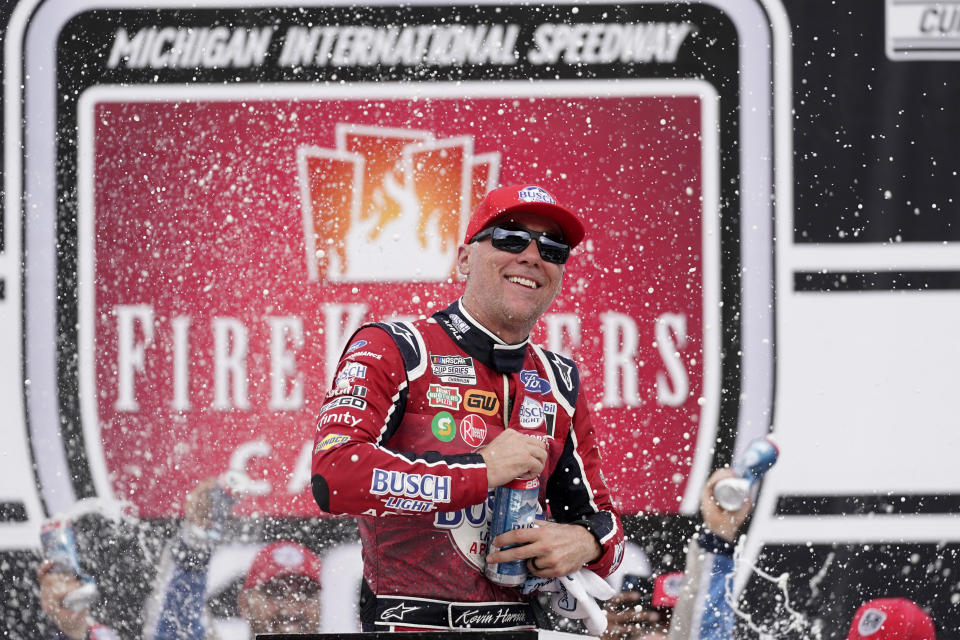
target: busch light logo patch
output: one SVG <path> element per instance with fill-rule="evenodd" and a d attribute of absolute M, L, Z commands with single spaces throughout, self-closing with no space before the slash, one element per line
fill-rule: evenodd
<path fill-rule="evenodd" d="M 526 391 L 532 393 L 545 394 L 551 392 L 551 386 L 547 379 L 539 377 L 536 370 L 525 369 L 520 372 L 519 377 Z"/>
<path fill-rule="evenodd" d="M 869 636 L 879 631 L 887 618 L 887 613 L 879 609 L 870 608 L 864 613 L 859 622 L 857 630 L 861 636 Z"/>
<path fill-rule="evenodd" d="M 351 344 L 345 353 L 349 354 L 367 345 L 369 341 L 363 340 L 358 340 Z"/>
<path fill-rule="evenodd" d="M 485 502 L 452 512 L 437 512 L 434 517 L 434 525 L 437 529 L 446 530 L 453 546 L 460 557 L 479 572 L 483 572 L 485 565 L 485 558 L 489 545 L 489 523 L 493 510 L 494 492 L 490 490 Z"/>
<path fill-rule="evenodd" d="M 454 384 L 472 385 L 476 384 L 476 375 L 472 356 L 468 357 L 456 355 L 430 355 L 431 369 L 433 374 L 444 382 Z"/>
<path fill-rule="evenodd" d="M 370 493 L 374 495 L 386 495 L 404 498 L 410 498 L 443 503 L 449 502 L 451 498 L 451 477 L 429 474 L 420 474 L 374 468 L 371 481 Z"/>
<path fill-rule="evenodd" d="M 521 427 L 528 429 L 537 429 L 544 421 L 545 413 L 543 404 L 529 397 L 525 397 L 519 409 L 519 420 Z"/>
<path fill-rule="evenodd" d="M 520 190 L 518 195 L 520 199 L 526 202 L 536 202 L 552 204 L 556 204 L 555 200 L 547 191 L 540 187 L 536 186 L 529 186 Z"/>
<path fill-rule="evenodd" d="M 470 327 L 461 317 L 455 314 L 451 314 L 450 317 L 451 322 L 458 331 L 462 333 L 466 333 L 469 331 Z"/>
<path fill-rule="evenodd" d="M 460 394 L 457 387 L 452 387 L 435 384 L 431 384 L 426 395 L 430 407 L 458 410 L 463 398 Z"/>
<path fill-rule="evenodd" d="M 484 420 L 480 416 L 473 414 L 469 414 L 462 419 L 460 424 L 459 431 L 461 438 L 466 444 L 475 449 L 479 447 L 484 443 L 487 433 L 487 426 Z"/>
<path fill-rule="evenodd" d="M 353 379 L 365 379 L 367 368 L 366 366 L 356 362 L 348 361 L 344 365 L 339 372 L 335 380 L 335 386 L 339 387 L 348 384 Z"/>
<path fill-rule="evenodd" d="M 337 434 L 328 434 L 315 445 L 314 453 L 316 453 L 338 447 L 351 440 L 351 437 L 347 435 Z"/>

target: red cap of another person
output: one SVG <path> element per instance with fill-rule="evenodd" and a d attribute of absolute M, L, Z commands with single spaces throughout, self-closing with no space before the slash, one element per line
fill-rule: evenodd
<path fill-rule="evenodd" d="M 581 221 L 574 213 L 557 203 L 556 199 L 545 189 L 537 185 L 517 184 L 494 189 L 487 193 L 471 217 L 466 230 L 464 242 L 469 243 L 472 238 L 496 219 L 510 213 L 527 212 L 543 216 L 555 222 L 561 229 L 564 241 L 570 244 L 571 248 L 577 246 L 584 238 L 585 230 Z"/>
<path fill-rule="evenodd" d="M 263 547 L 255 557 L 247 574 L 243 589 L 249 589 L 264 584 L 277 577 L 290 576 L 305 576 L 320 584 L 321 580 L 321 563 L 319 559 L 312 551 L 300 544 L 288 541 L 281 541 Z"/>
<path fill-rule="evenodd" d="M 906 598 L 882 598 L 869 601 L 861 605 L 854 616 L 847 640 L 935 640 L 935 632 L 932 620 L 919 606 Z"/>

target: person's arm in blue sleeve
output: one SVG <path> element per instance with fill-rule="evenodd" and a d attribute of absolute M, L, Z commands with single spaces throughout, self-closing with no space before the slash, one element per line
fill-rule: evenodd
<path fill-rule="evenodd" d="M 185 520 L 179 532 L 168 544 L 164 551 L 152 595 L 148 605 L 144 634 L 145 640 L 204 640 L 207 632 L 205 600 L 208 573 L 213 544 L 209 534 L 210 520 L 209 494 L 217 479 L 212 478 L 202 481 L 187 497 L 184 508 Z"/>
<path fill-rule="evenodd" d="M 704 526 L 689 543 L 686 559 L 684 585 L 673 612 L 669 636 L 670 640 L 732 640 L 735 620 L 731 593 L 734 567 L 733 555 L 737 533 L 753 506 L 751 500 L 735 513 L 721 509 L 713 497 L 713 487 L 719 480 L 735 475 L 727 468 L 715 471 L 710 477 L 701 494 L 701 511 L 704 521 Z"/>

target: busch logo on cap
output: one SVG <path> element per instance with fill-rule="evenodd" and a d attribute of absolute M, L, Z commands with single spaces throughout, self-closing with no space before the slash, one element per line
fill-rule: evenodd
<path fill-rule="evenodd" d="M 551 204 L 556 204 L 555 200 L 547 191 L 540 187 L 536 186 L 530 186 L 521 189 L 518 195 L 519 199 L 528 202 L 541 202 Z"/>

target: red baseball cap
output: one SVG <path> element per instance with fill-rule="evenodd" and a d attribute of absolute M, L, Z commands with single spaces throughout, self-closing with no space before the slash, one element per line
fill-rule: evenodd
<path fill-rule="evenodd" d="M 659 608 L 671 608 L 675 606 L 683 586 L 684 572 L 672 572 L 659 575 L 654 579 L 653 592 L 651 596 L 651 606 Z"/>
<path fill-rule="evenodd" d="M 577 246 L 582 240 L 585 234 L 584 226 L 578 217 L 569 210 L 558 204 L 555 198 L 545 189 L 537 185 L 525 184 L 517 184 L 494 189 L 487 193 L 473 214 L 467 226 L 464 242 L 468 244 L 474 236 L 497 218 L 513 212 L 528 212 L 543 216 L 553 221 L 561 228 L 565 241 L 570 244 L 571 248 Z"/>
<path fill-rule="evenodd" d="M 312 551 L 300 544 L 289 541 L 281 541 L 263 547 L 257 554 L 252 563 L 248 572 L 243 586 L 244 590 L 258 586 L 278 577 L 291 575 L 300 576 L 305 576 L 320 584 L 321 580 L 321 563 L 319 559 Z"/>
<path fill-rule="evenodd" d="M 905 598 L 882 598 L 869 601 L 861 605 L 854 616 L 847 640 L 935 640 L 935 632 L 932 620 L 919 606 Z"/>

